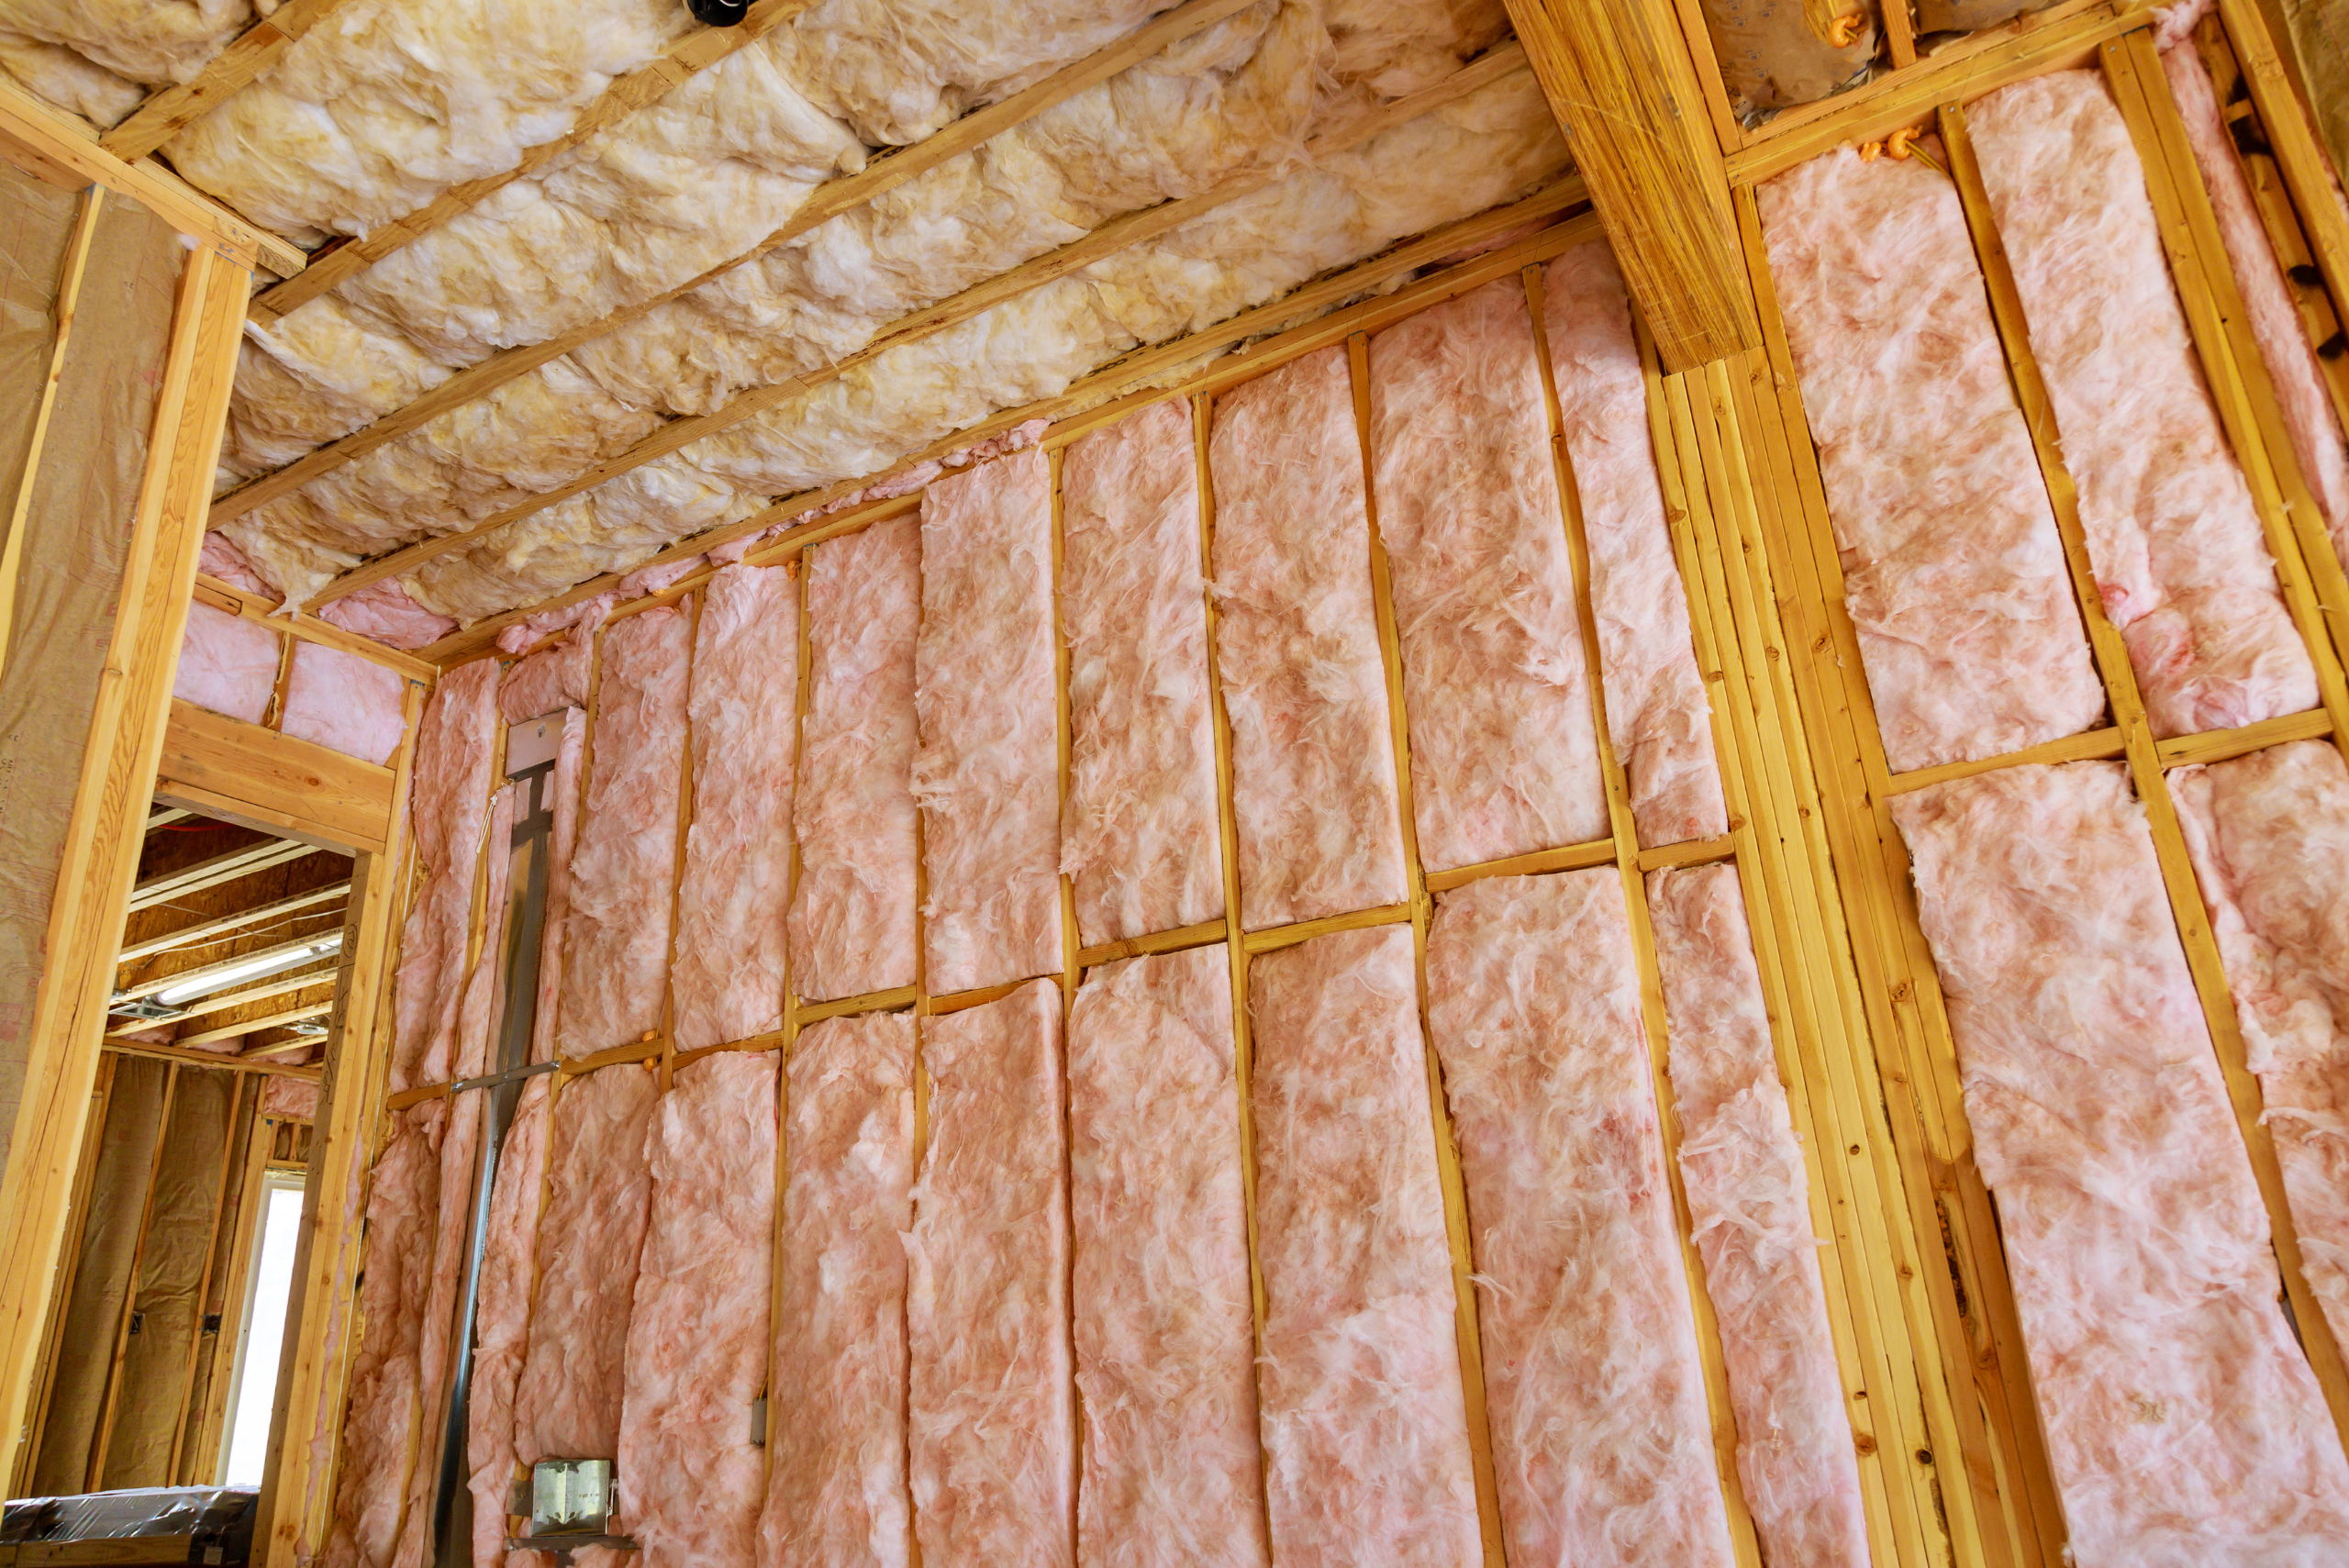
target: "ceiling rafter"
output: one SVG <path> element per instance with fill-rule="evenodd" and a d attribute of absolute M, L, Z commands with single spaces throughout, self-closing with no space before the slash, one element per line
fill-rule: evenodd
<path fill-rule="evenodd" d="M 424 206 L 370 230 L 365 236 L 340 239 L 319 248 L 304 272 L 256 295 L 247 309 L 250 318 L 265 324 L 278 318 L 461 216 L 513 181 L 535 172 L 572 148 L 654 103 L 698 72 L 714 66 L 808 9 L 817 0 L 757 0 L 736 27 L 698 28 L 677 39 L 657 58 L 618 80 L 583 109 L 569 131 L 528 150 L 512 168 L 450 186 Z M 343 0 L 320 0 L 328 6 Z"/>
<path fill-rule="evenodd" d="M 536 344 L 507 350 L 455 374 L 431 391 L 365 427 L 215 499 L 209 516 L 216 526 L 284 495 L 457 407 L 474 401 L 518 377 L 646 315 L 1014 127 L 1252 4 L 1256 0 L 1189 0 L 1119 41 L 1008 98 L 969 114 L 921 142 L 875 156 L 861 172 L 826 183 L 816 189 L 787 222 L 753 248 L 660 295 Z"/>
<path fill-rule="evenodd" d="M 238 36 L 188 81 L 152 93 L 124 120 L 100 136 L 99 146 L 128 162 L 154 151 L 181 130 L 250 83 L 261 72 L 274 64 L 286 48 L 350 0 L 293 0 Z"/>
<path fill-rule="evenodd" d="M 671 421 L 634 445 L 562 484 L 463 529 L 424 539 L 366 562 L 327 585 L 304 606 L 312 610 L 473 542 L 493 530 L 537 513 L 696 441 L 737 426 L 896 350 L 926 339 L 986 310 L 1277 183 L 1290 172 L 1284 168 L 1232 181 L 1210 192 L 1119 216 L 1073 242 L 988 278 L 952 297 L 910 313 L 884 328 L 862 348 L 827 365 L 747 391 L 712 413 Z M 1526 67 L 1524 53 L 1512 40 L 1435 83 L 1308 144 L 1308 157 L 1318 161 L 1348 150 Z"/>

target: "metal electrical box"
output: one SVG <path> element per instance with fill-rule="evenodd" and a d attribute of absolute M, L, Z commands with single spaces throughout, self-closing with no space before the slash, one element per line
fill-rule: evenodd
<path fill-rule="evenodd" d="M 614 1506 L 614 1463 L 607 1459 L 557 1459 L 539 1462 L 532 1470 L 530 1531 L 532 1537 L 575 1534 L 607 1535 Z"/>

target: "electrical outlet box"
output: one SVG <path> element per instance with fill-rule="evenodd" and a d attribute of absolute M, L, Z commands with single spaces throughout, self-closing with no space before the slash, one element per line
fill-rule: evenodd
<path fill-rule="evenodd" d="M 560 1534 L 602 1535 L 607 1532 L 615 1501 L 614 1463 L 607 1459 L 556 1459 L 538 1462 L 532 1472 L 530 1534 L 535 1537 Z"/>

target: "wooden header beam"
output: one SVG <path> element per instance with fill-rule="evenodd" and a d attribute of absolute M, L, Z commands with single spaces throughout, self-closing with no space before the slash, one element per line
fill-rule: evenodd
<path fill-rule="evenodd" d="M 1692 61 L 1668 0 L 1508 0 L 1508 11 L 1553 113 L 1565 132 L 1629 285 L 1669 371 L 1685 371 L 1759 344 L 1758 318 L 1740 265 L 1724 161 L 1705 111 Z"/>

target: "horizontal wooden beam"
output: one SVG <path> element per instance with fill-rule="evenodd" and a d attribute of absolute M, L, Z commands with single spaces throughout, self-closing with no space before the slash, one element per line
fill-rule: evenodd
<path fill-rule="evenodd" d="M 127 161 L 101 147 L 87 124 L 67 117 L 10 81 L 0 79 L 0 155 L 45 178 L 55 178 L 59 171 L 80 183 L 99 184 L 137 200 L 186 235 L 210 246 L 225 257 L 247 268 L 262 267 L 284 276 L 301 272 L 306 259 L 300 249 L 238 216 L 150 161 Z"/>
<path fill-rule="evenodd" d="M 886 1011 L 914 1005 L 917 999 L 917 986 L 907 985 L 884 991 L 823 1002 L 802 1004 L 796 1010 L 796 1020 L 801 1027 L 829 1018 L 869 1012 Z"/>
<path fill-rule="evenodd" d="M 289 45 L 350 0 L 292 0 L 232 40 L 192 79 L 151 94 L 129 117 L 100 137 L 99 146 L 125 161 L 133 161 L 157 150 L 175 134 L 252 82 L 261 72 L 274 64 Z"/>
<path fill-rule="evenodd" d="M 2099 45 L 2151 21 L 2152 7 L 2145 4 L 2097 0 L 2085 8 L 2018 29 L 1988 29 L 1923 59 L 1918 65 L 1779 117 L 1726 160 L 1731 184 L 1753 185 L 1839 147 L 1882 139 L 1897 129 L 1927 124 L 1943 103 L 1963 104 L 2006 84 L 2071 65 L 2094 63 Z"/>
<path fill-rule="evenodd" d="M 863 347 L 823 366 L 744 392 L 718 410 L 667 423 L 629 448 L 553 487 L 460 530 L 429 538 L 373 560 L 335 580 L 307 602 L 311 610 L 416 567 L 708 437 L 734 428 L 852 373 L 893 350 L 930 339 L 1008 301 L 1203 217 L 1215 209 L 1276 183 L 1287 171 L 1275 171 L 1231 183 L 1212 192 L 1117 217 L 1078 239 L 908 315 L 885 328 Z M 1428 89 L 1347 126 L 1342 134 L 1310 146 L 1308 155 L 1317 160 L 1335 155 L 1522 68 L 1522 54 L 1511 44 Z"/>
<path fill-rule="evenodd" d="M 228 521 L 451 410 L 465 405 L 581 345 L 597 339 L 809 231 L 830 218 L 863 204 L 1241 9 L 1252 0 L 1190 0 L 1119 42 L 1012 96 L 964 117 L 922 142 L 876 157 L 861 172 L 820 185 L 782 227 L 753 247 L 674 288 L 538 343 L 509 349 L 459 373 L 429 393 L 368 426 L 213 501 L 213 522 Z"/>
<path fill-rule="evenodd" d="M 234 1053 L 207 1051 L 156 1042 L 108 1039 L 102 1041 L 102 1049 L 117 1054 L 147 1057 L 184 1064 L 316 1081 L 322 1079 L 322 1067 L 288 1064 Z M 6 1559 L 0 1556 L 0 1568 L 6 1568 Z M 187 1538 L 177 1538 L 184 1548 Z"/>
<path fill-rule="evenodd" d="M 2319 709 L 2271 718 L 2243 727 L 2158 741 L 2155 750 L 2163 769 L 2221 762 L 2287 742 L 2327 738 L 2334 729 L 2328 713 Z"/>
<path fill-rule="evenodd" d="M 315 851 L 309 844 L 268 840 L 208 859 L 176 872 L 162 873 L 134 885 L 128 908 L 134 912 L 297 860 Z"/>
<path fill-rule="evenodd" d="M 1181 384 L 1186 392 L 1218 389 L 1462 293 L 1599 236 L 1598 220 L 1587 215 L 1550 222 L 1587 201 L 1582 180 L 1572 172 L 1522 199 L 1412 239 L 1212 327 L 1129 354 L 1079 380 L 1059 395 L 1001 411 L 903 457 L 892 468 L 785 499 L 758 515 L 676 541 L 633 570 L 684 560 L 818 509 L 839 498 L 1036 419 L 1061 420 L 1042 439 L 1045 446 L 1074 440 L 1124 416 L 1128 395 L 1139 402 L 1169 395 L 1164 384 L 1184 366 L 1243 344 Z M 489 650 L 499 631 L 535 614 L 578 604 L 617 584 L 624 573 L 598 575 L 543 602 L 485 618 L 418 651 L 443 668 Z M 747 559 L 764 565 L 874 517 L 918 506 L 918 495 L 908 495 L 811 520 L 752 551 Z M 1539 230 L 1393 289 L 1381 285 L 1536 225 Z M 1283 330 L 1286 323 L 1325 310 L 1330 313 Z M 698 577 L 672 586 L 671 595 L 690 591 Z"/>
<path fill-rule="evenodd" d="M 175 698 L 156 785 L 156 798 L 298 838 L 306 843 L 350 851 L 381 851 L 388 837 L 395 779 L 393 771 L 301 740 L 223 717 Z"/>
<path fill-rule="evenodd" d="M 236 1038 L 271 1029 L 325 1016 L 333 1010 L 333 1001 L 328 999 L 285 1010 L 245 1022 L 227 1025 L 183 1037 L 174 1043 L 191 1047 L 216 1040 Z"/>
<path fill-rule="evenodd" d="M 1931 766 L 1890 775 L 1886 794 L 1901 795 L 1990 772 L 2023 765 L 2050 765 L 2082 760 L 2109 760 L 2123 756 L 2126 738 L 2120 728 L 2109 725 L 2028 747 L 2014 752 Z"/>
<path fill-rule="evenodd" d="M 1759 345 L 1759 320 L 1742 267 L 1722 152 L 1708 122 L 1692 61 L 1669 0 L 1508 0 L 1508 8 L 1554 116 L 1565 131 L 1629 286 L 1668 371 L 1684 371 Z"/>
<path fill-rule="evenodd" d="M 309 613 L 280 614 L 280 602 L 199 573 L 193 595 L 195 601 L 263 626 L 274 632 L 362 657 L 397 672 L 406 678 L 429 685 L 438 680 L 439 669 L 429 662 L 346 629 Z"/>
<path fill-rule="evenodd" d="M 1440 893 L 1494 876 L 1531 874 L 1584 869 L 1613 863 L 1616 849 L 1611 839 L 1517 855 L 1486 862 L 1425 873 L 1424 881 L 1429 893 Z"/>
<path fill-rule="evenodd" d="M 169 932 L 123 949 L 117 959 L 118 965 L 184 946 L 200 945 L 205 940 L 325 903 L 339 903 L 347 897 L 351 885 L 348 880 Z"/>
<path fill-rule="evenodd" d="M 1135 957 L 1161 954 L 1212 944 L 1220 944 L 1228 939 L 1226 920 L 1219 918 L 1180 929 L 1119 940 L 1078 951 L 1078 967 L 1088 968 Z"/>
<path fill-rule="evenodd" d="M 1245 932 L 1241 940 L 1245 951 L 1253 955 L 1297 944 L 1326 934 L 1387 925 L 1408 924 L 1412 917 L 1412 906 L 1404 902 Z"/>
<path fill-rule="evenodd" d="M 179 1023 L 287 993 L 334 983 L 340 955 L 327 955 L 327 969 L 309 971 L 196 998 L 164 1016 L 150 1018 L 131 1018 L 107 1030 L 109 1039 L 124 1037 L 167 1023 Z"/>
<path fill-rule="evenodd" d="M 617 80 L 584 109 L 564 134 L 528 149 L 512 168 L 451 186 L 419 209 L 373 228 L 365 235 L 334 241 L 312 253 L 306 271 L 255 295 L 248 309 L 252 319 L 266 324 L 329 290 L 466 212 L 511 182 L 535 172 L 568 150 L 660 99 L 700 71 L 714 65 L 807 9 L 813 0 L 756 0 L 735 27 L 697 28 L 677 39 L 654 61 Z"/>
<path fill-rule="evenodd" d="M 171 807 L 152 811 L 146 820 L 144 831 L 150 833 L 191 817 L 195 814 L 183 808 Z"/>
<path fill-rule="evenodd" d="M 1643 873 L 1664 869 L 1707 864 L 1731 859 L 1737 851 L 1734 833 L 1713 839 L 1685 840 L 1679 843 L 1642 850 L 1638 855 L 1639 869 Z"/>

